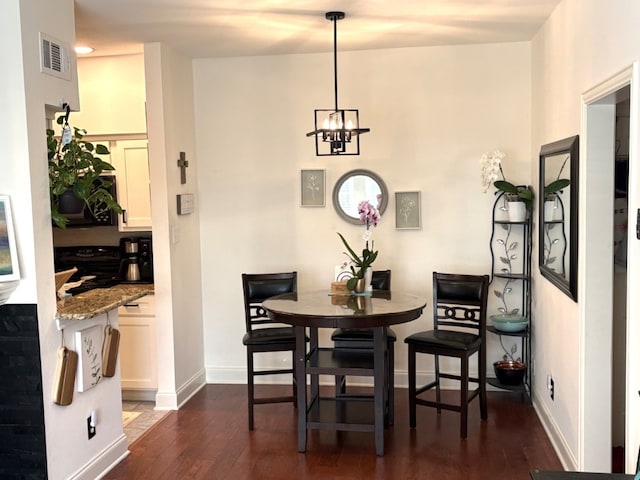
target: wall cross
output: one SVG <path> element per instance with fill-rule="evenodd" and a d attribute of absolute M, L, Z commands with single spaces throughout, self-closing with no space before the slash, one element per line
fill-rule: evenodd
<path fill-rule="evenodd" d="M 186 155 L 185 152 L 180 152 L 180 157 L 177 161 L 177 164 L 181 171 L 180 174 L 181 184 L 185 184 L 186 182 L 186 169 L 189 165 L 189 163 L 186 159 Z"/>

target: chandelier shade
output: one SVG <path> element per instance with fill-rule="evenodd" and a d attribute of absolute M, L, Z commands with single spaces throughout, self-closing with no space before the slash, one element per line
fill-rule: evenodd
<path fill-rule="evenodd" d="M 337 21 L 345 17 L 344 12 L 327 12 L 325 17 L 334 22 L 334 109 L 314 109 L 314 130 L 305 134 L 309 137 L 315 136 L 316 156 L 341 155 L 360 155 L 360 149 L 359 136 L 370 131 L 370 128 L 360 128 L 359 123 L 359 113 L 357 109 L 338 109 L 337 57 Z"/>

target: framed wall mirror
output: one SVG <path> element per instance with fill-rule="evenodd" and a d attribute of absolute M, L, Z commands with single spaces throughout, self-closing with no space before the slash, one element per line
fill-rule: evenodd
<path fill-rule="evenodd" d="M 542 146 L 539 158 L 540 177 L 539 194 L 539 267 L 542 275 L 577 302 L 578 214 L 578 204 L 579 140 L 577 135 Z"/>
<path fill-rule="evenodd" d="M 387 188 L 382 178 L 375 173 L 371 171 L 363 169 L 357 169 L 348 172 L 341 176 L 336 183 L 333 190 L 333 204 L 339 216 L 349 223 L 360 225 L 360 218 L 358 212 L 358 205 L 362 200 L 367 200 L 373 205 L 377 207 L 381 216 L 382 216 L 387 206 L 389 197 Z"/>

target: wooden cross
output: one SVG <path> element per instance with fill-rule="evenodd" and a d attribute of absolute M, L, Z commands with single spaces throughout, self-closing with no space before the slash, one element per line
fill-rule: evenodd
<path fill-rule="evenodd" d="M 180 152 L 180 157 L 177 161 L 177 165 L 181 170 L 180 174 L 181 178 L 181 184 L 185 184 L 186 182 L 186 169 L 189 165 L 188 161 L 186 160 L 186 156 L 185 152 Z"/>

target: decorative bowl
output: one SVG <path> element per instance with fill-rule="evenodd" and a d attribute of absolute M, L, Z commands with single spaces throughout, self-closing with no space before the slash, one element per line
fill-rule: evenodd
<path fill-rule="evenodd" d="M 512 386 L 516 386 L 522 383 L 526 369 L 526 365 L 524 363 L 516 361 L 510 361 L 504 360 L 495 362 L 494 363 L 494 371 L 498 380 L 503 384 Z"/>
<path fill-rule="evenodd" d="M 528 323 L 528 319 L 522 315 L 504 314 L 494 315 L 490 316 L 494 327 L 496 330 L 507 333 L 511 333 L 523 331 L 527 327 Z"/>

